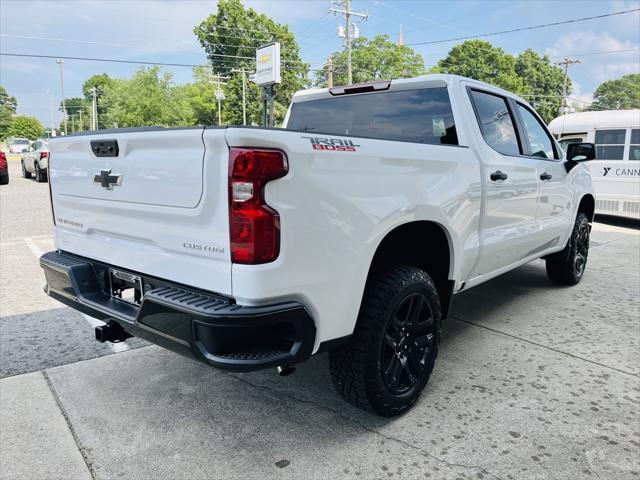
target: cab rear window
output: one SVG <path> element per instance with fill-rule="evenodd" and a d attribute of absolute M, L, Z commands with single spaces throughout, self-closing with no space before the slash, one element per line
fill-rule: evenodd
<path fill-rule="evenodd" d="M 330 98 L 293 103 L 287 129 L 318 133 L 367 137 L 386 140 L 435 144 L 458 145 L 457 135 L 448 92 L 444 87 L 416 90 L 396 91 L 338 96 Z"/>

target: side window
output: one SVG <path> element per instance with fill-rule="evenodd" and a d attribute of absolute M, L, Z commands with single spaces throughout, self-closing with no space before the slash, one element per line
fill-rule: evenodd
<path fill-rule="evenodd" d="M 500 153 L 511 155 L 519 155 L 521 152 L 512 117 L 505 98 L 495 95 L 483 92 L 472 90 L 471 93 L 472 99 L 475 106 L 478 119 L 482 134 L 485 140 L 492 148 Z"/>
<path fill-rule="evenodd" d="M 614 130 L 596 130 L 595 135 L 596 155 L 596 159 L 601 160 L 623 160 L 624 152 L 624 147 L 626 131 L 625 129 L 616 129 Z"/>
<path fill-rule="evenodd" d="M 529 144 L 531 155 L 534 156 L 548 159 L 552 159 L 556 158 L 555 152 L 551 138 L 547 131 L 534 114 L 527 108 L 518 103 L 518 110 L 524 124 L 525 135 Z"/>
<path fill-rule="evenodd" d="M 632 129 L 631 134 L 630 148 L 628 158 L 630 160 L 635 160 L 640 161 L 640 129 Z"/>

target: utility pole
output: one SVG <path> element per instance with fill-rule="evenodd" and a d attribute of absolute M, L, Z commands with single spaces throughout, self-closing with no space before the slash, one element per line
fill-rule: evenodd
<path fill-rule="evenodd" d="M 563 108 L 561 113 L 564 114 L 568 113 L 567 106 L 567 100 L 568 78 L 568 70 L 571 65 L 576 64 L 580 64 L 581 62 L 580 60 L 576 60 L 568 58 L 564 58 L 562 61 L 555 63 L 560 66 L 564 66 L 564 72 L 563 95 Z"/>
<path fill-rule="evenodd" d="M 97 105 L 97 90 L 95 86 L 89 90 L 92 96 L 91 117 L 91 130 L 98 130 Z"/>
<path fill-rule="evenodd" d="M 71 114 L 70 116 L 72 125 L 72 133 L 76 132 L 75 131 L 75 115 Z"/>
<path fill-rule="evenodd" d="M 246 79 L 247 81 L 246 75 L 248 74 L 255 73 L 252 71 L 247 71 L 244 66 L 239 69 L 233 69 L 232 72 L 242 73 L 242 101 L 243 121 L 243 125 L 247 125 L 246 101 Z"/>
<path fill-rule="evenodd" d="M 328 87 L 331 88 L 333 87 L 333 78 L 334 70 L 333 61 L 332 57 L 329 57 L 328 62 Z"/>
<path fill-rule="evenodd" d="M 64 81 L 63 68 L 64 60 L 60 58 L 55 61 L 60 67 L 60 80 L 61 88 L 62 106 L 64 118 L 64 132 L 67 136 L 67 116 L 65 99 L 64 92 Z"/>
<path fill-rule="evenodd" d="M 46 90 L 47 95 L 48 93 L 49 99 L 49 104 L 50 136 L 53 137 L 54 135 L 54 128 L 55 128 L 54 124 L 53 99 L 53 95 L 51 90 Z"/>
<path fill-rule="evenodd" d="M 79 111 L 79 124 L 80 122 L 79 131 L 82 132 L 83 130 L 82 112 L 82 108 L 80 108 Z"/>
<path fill-rule="evenodd" d="M 244 67 L 241 68 L 242 80 L 242 98 L 243 120 L 243 125 L 245 125 L 245 127 L 247 122 L 246 115 L 246 80 L 245 71 Z"/>
<path fill-rule="evenodd" d="M 352 42 L 350 17 L 353 16 L 368 20 L 368 14 L 360 12 L 355 12 L 350 10 L 351 0 L 344 0 L 344 9 L 336 8 L 330 8 L 331 13 L 344 15 L 346 24 L 345 31 L 345 36 L 347 52 L 347 84 L 353 84 L 352 71 Z"/>

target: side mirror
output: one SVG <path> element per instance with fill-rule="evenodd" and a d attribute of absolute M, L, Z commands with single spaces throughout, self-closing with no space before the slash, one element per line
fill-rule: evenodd
<path fill-rule="evenodd" d="M 567 152 L 566 156 L 568 161 L 579 162 L 593 160 L 596 158 L 596 151 L 594 143 L 572 143 L 567 146 Z"/>

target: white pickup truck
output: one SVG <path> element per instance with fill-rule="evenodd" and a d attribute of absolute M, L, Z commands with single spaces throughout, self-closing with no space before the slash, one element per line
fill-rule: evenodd
<path fill-rule="evenodd" d="M 48 295 L 106 323 L 95 331 L 100 341 L 120 341 L 134 335 L 220 368 L 244 371 L 275 366 L 285 373 L 314 353 L 329 351 L 331 375 L 339 393 L 355 406 L 386 416 L 397 415 L 412 405 L 425 387 L 437 355 L 442 325 L 453 295 L 538 258 L 545 258 L 550 279 L 560 284 L 577 284 L 585 271 L 595 199 L 588 170 L 581 162 L 595 157 L 592 144 L 574 144 L 565 156 L 533 109 L 522 99 L 498 88 L 457 76 L 431 75 L 425 77 L 298 92 L 294 97 L 282 129 L 248 127 L 111 130 L 52 139 L 49 172 L 56 250 L 41 257 Z"/>

